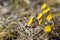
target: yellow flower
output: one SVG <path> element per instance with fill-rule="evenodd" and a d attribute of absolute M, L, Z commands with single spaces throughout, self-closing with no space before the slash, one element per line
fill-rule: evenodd
<path fill-rule="evenodd" d="M 42 12 L 41 14 L 40 12 L 37 17 L 38 21 L 43 15 Z"/>
<path fill-rule="evenodd" d="M 44 28 L 44 32 L 48 32 L 47 33 L 51 31 L 51 26 L 50 25 L 46 25 Z"/>
<path fill-rule="evenodd" d="M 47 7 L 47 4 L 45 2 L 43 5 L 42 3 L 41 9 L 43 9 Z"/>
<path fill-rule="evenodd" d="M 50 21 L 53 17 L 53 15 L 51 14 L 49 14 L 46 19 L 48 20 L 46 21 Z"/>
<path fill-rule="evenodd" d="M 41 24 L 43 20 L 41 19 L 37 22 L 39 22 L 39 24 Z"/>
<path fill-rule="evenodd" d="M 30 17 L 29 21 L 28 22 L 28 26 L 30 26 L 33 22 L 33 17 Z"/>
<path fill-rule="evenodd" d="M 47 13 L 50 9 L 51 8 L 47 8 L 43 10 L 43 14 Z"/>

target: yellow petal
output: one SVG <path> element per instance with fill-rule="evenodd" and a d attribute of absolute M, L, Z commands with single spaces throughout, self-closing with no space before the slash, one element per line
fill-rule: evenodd
<path fill-rule="evenodd" d="M 45 2 L 41 7 L 41 9 L 43 9 L 47 7 L 47 4 Z"/>
<path fill-rule="evenodd" d="M 37 22 L 39 22 L 39 24 L 41 24 L 43 20 L 41 19 Z"/>
<path fill-rule="evenodd" d="M 28 26 L 30 26 L 33 22 L 33 17 L 30 17 L 29 21 L 28 22 Z"/>
<path fill-rule="evenodd" d="M 43 15 L 42 12 L 41 14 L 40 12 L 37 17 L 38 21 Z"/>
<path fill-rule="evenodd" d="M 47 13 L 50 9 L 51 8 L 47 8 L 43 10 L 43 14 Z"/>
<path fill-rule="evenodd" d="M 46 21 L 50 21 L 53 17 L 53 15 L 51 14 L 49 14 L 46 19 L 48 20 Z"/>
<path fill-rule="evenodd" d="M 51 30 L 51 26 L 50 25 L 46 25 L 44 28 L 44 32 L 50 32 Z"/>

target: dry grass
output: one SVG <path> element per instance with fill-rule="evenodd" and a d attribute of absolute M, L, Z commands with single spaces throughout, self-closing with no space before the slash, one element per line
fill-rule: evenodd
<path fill-rule="evenodd" d="M 60 1 L 58 0 L 49 0 L 51 1 L 47 0 L 25 0 L 27 1 L 23 0 L 4 0 L 6 1 L 2 0 L 0 2 L 0 40 L 60 40 L 60 2 L 59 4 Z M 42 19 L 43 19 L 43 21 L 41 25 L 39 25 L 37 20 L 36 19 L 37 14 L 43 11 L 42 10 L 40 7 L 41 7 L 41 2 L 44 3 L 44 2 L 48 4 L 47 6 L 51 8 L 51 10 L 47 13 L 50 13 L 54 15 L 52 20 L 48 22 L 47 20 L 46 22 L 46 16 L 49 14 L 44 15 Z M 52 29 L 51 32 L 47 33 L 44 32 L 43 29 L 45 25 L 49 25 L 47 24 L 51 25 Z M 34 22 L 31 26 L 27 26 L 28 21 L 31 16 L 34 17 Z"/>

